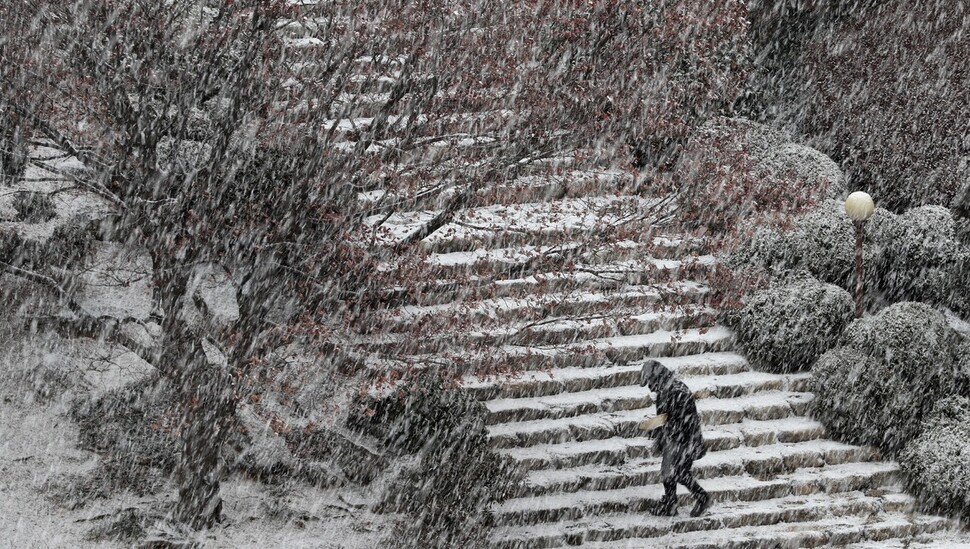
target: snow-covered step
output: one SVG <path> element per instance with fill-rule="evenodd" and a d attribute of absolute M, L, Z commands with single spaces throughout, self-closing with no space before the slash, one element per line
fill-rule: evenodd
<path fill-rule="evenodd" d="M 552 345 L 575 344 L 581 341 L 626 336 L 651 334 L 659 330 L 677 331 L 695 327 L 711 326 L 715 323 L 716 314 L 710 307 L 688 306 L 656 311 L 620 311 L 587 317 L 571 317 L 550 319 L 493 331 L 484 334 L 494 341 L 514 345 Z"/>
<path fill-rule="evenodd" d="M 666 306 L 697 304 L 708 294 L 708 287 L 703 283 L 690 281 L 675 282 L 626 287 L 613 291 L 594 291 L 578 290 L 566 292 L 541 292 L 525 297 L 498 297 L 475 301 L 464 301 L 436 305 L 414 306 L 408 305 L 392 310 L 386 318 L 391 330 L 406 331 L 415 323 L 439 323 L 444 327 L 452 326 L 456 329 L 474 322 L 479 326 L 490 320 L 496 328 L 506 322 L 531 322 L 556 317 L 578 316 L 607 313 L 619 309 L 641 308 L 646 312 Z"/>
<path fill-rule="evenodd" d="M 462 382 L 463 388 L 478 399 L 518 398 L 548 396 L 566 392 L 576 392 L 600 388 L 618 387 L 638 383 L 643 360 L 625 364 L 616 364 L 609 362 L 599 366 L 591 367 L 560 368 L 546 371 L 527 371 L 514 376 L 493 377 L 484 379 L 469 375 Z M 681 377 L 695 376 L 728 375 L 748 371 L 749 367 L 747 360 L 739 354 L 730 352 L 712 352 L 671 357 L 655 357 L 658 361 Z"/>
<path fill-rule="evenodd" d="M 952 521 L 950 525 L 941 529 L 924 531 L 908 536 L 891 539 L 883 539 L 876 541 L 862 541 L 846 545 L 846 549 L 970 549 L 970 532 L 966 528 L 961 529 L 959 523 Z"/>
<path fill-rule="evenodd" d="M 869 516 L 881 512 L 906 512 L 912 508 L 914 501 L 912 497 L 895 491 L 882 491 L 871 495 L 856 491 L 829 494 L 823 492 L 804 496 L 794 496 L 746 502 L 725 501 L 715 505 L 702 517 L 690 517 L 685 507 L 677 517 L 656 517 L 646 513 L 609 513 L 581 519 L 534 525 L 503 527 L 494 532 L 492 544 L 493 549 L 518 548 L 540 548 L 584 545 L 594 547 L 661 547 L 656 538 L 676 533 L 698 532 L 714 528 L 718 530 L 800 522 L 812 522 L 828 518 L 855 515 Z M 621 542 L 614 545 L 597 542 L 608 541 Z"/>
<path fill-rule="evenodd" d="M 669 310 L 663 310 L 646 312 L 626 310 L 580 317 L 561 317 L 525 323 L 511 321 L 504 325 L 494 326 L 489 323 L 482 329 L 472 325 L 458 332 L 449 331 L 419 339 L 413 339 L 409 334 L 399 333 L 382 334 L 370 341 L 368 348 L 376 352 L 391 351 L 400 354 L 428 354 L 451 350 L 455 348 L 499 348 L 510 345 L 517 347 L 538 345 L 542 346 L 574 344 L 586 340 L 635 335 L 645 335 L 659 331 L 678 332 L 691 328 L 713 325 L 715 318 L 712 309 L 696 307 L 674 307 Z"/>
<path fill-rule="evenodd" d="M 634 180 L 632 174 L 616 169 L 584 169 L 519 176 L 508 182 L 500 182 L 477 191 L 469 200 L 467 207 L 543 202 L 616 193 L 616 189 L 633 184 Z M 382 203 L 397 203 L 406 204 L 408 209 L 440 211 L 447 200 L 460 190 L 451 177 L 449 166 L 442 166 L 439 170 L 431 169 L 422 175 L 420 188 L 410 191 L 399 189 L 388 190 L 386 197 L 384 192 L 377 191 L 360 195 L 362 207 L 370 207 Z M 690 246 L 685 245 L 674 248 L 686 253 L 700 249 L 703 244 L 695 238 Z M 386 100 L 390 94 L 381 94 L 374 99 Z M 428 188 L 437 192 L 427 192 Z"/>
<path fill-rule="evenodd" d="M 393 114 L 373 116 L 340 117 L 323 121 L 322 129 L 337 140 L 338 149 L 352 150 L 358 146 L 361 136 L 373 131 L 378 124 L 382 124 L 382 136 L 390 139 L 407 138 L 407 141 L 398 141 L 398 161 L 410 167 L 433 160 L 443 162 L 447 159 L 460 163 L 463 155 L 479 146 L 493 144 L 497 140 L 489 132 L 495 132 L 495 122 L 509 115 L 508 110 L 467 111 L 442 113 L 430 116 L 426 114 Z M 349 78 L 352 87 L 357 87 L 354 93 L 371 95 L 389 93 L 400 81 L 400 70 L 385 70 L 380 73 L 356 74 Z M 428 79 L 428 75 L 412 75 L 408 79 L 420 81 Z M 410 97 L 405 95 L 398 108 L 406 106 Z"/>
<path fill-rule="evenodd" d="M 503 348 L 509 363 L 524 369 L 531 369 L 598 366 L 607 361 L 614 363 L 625 363 L 652 357 L 689 355 L 729 350 L 733 343 L 733 332 L 721 326 L 713 326 L 680 330 L 656 330 L 650 333 L 618 336 L 580 341 L 567 345 L 545 346 L 520 346 L 508 345 Z"/>
<path fill-rule="evenodd" d="M 613 168 L 590 168 L 579 170 L 574 169 L 556 172 L 522 175 L 510 182 L 491 185 L 481 193 L 490 204 L 509 204 L 533 202 L 547 202 L 553 200 L 600 196 L 616 194 L 618 190 L 635 185 L 635 177 L 625 170 Z"/>
<path fill-rule="evenodd" d="M 599 265 L 592 267 L 575 267 L 552 272 L 545 272 L 512 278 L 496 280 L 486 288 L 491 295 L 498 297 L 515 297 L 537 292 L 560 291 L 569 291 L 583 288 L 589 291 L 607 291 L 621 288 L 655 283 L 691 280 L 704 275 L 712 265 L 705 256 L 696 260 L 681 261 L 679 268 L 673 269 L 675 265 L 670 263 L 671 270 L 646 270 L 639 272 L 627 270 L 626 266 Z M 687 302 L 696 296 L 690 295 L 676 296 L 670 295 L 678 302 Z"/>
<path fill-rule="evenodd" d="M 401 293 L 399 301 L 406 305 L 423 306 L 436 306 L 495 298 L 517 298 L 534 297 L 543 293 L 583 291 L 605 293 L 631 287 L 696 279 L 702 277 L 712 265 L 709 255 L 685 260 L 657 260 L 657 263 L 677 268 L 670 270 L 645 268 L 641 270 L 630 269 L 628 265 L 604 264 L 585 266 L 573 264 L 560 266 L 531 265 L 526 270 L 533 270 L 532 274 L 518 274 L 516 266 L 505 272 L 489 271 L 455 278 L 454 274 L 438 278 L 433 268 L 427 268 L 429 277 L 435 277 L 417 292 L 402 293 L 393 289 L 388 290 L 389 294 Z M 672 293 L 669 297 L 682 303 L 698 296 L 678 296 Z"/>
<path fill-rule="evenodd" d="M 611 363 L 626 363 L 647 357 L 678 356 L 722 351 L 731 347 L 732 335 L 728 330 L 716 327 L 679 330 L 657 330 L 648 334 L 624 336 L 584 341 L 562 346 L 535 346 L 509 345 L 490 347 L 486 345 L 471 349 L 458 337 L 454 337 L 455 344 L 433 348 L 431 352 L 416 354 L 401 353 L 398 358 L 411 363 L 430 361 L 441 365 L 451 363 L 456 370 L 483 375 L 487 375 L 534 370 L 547 370 L 559 368 L 596 367 Z M 425 343 L 415 342 L 416 347 L 424 348 Z"/>
<path fill-rule="evenodd" d="M 468 251 L 436 252 L 429 253 L 425 260 L 427 264 L 444 268 L 454 268 L 463 274 L 478 266 L 499 271 L 515 267 L 538 258 L 566 255 L 581 263 L 576 268 L 592 270 L 594 275 L 605 276 L 612 270 L 624 273 L 642 269 L 666 270 L 671 271 L 694 265 L 710 265 L 714 263 L 714 256 L 686 253 L 680 248 L 677 240 L 658 236 L 647 242 L 624 241 L 607 244 L 592 243 L 584 246 L 582 242 L 573 242 L 556 245 L 544 245 L 524 244 L 504 247 L 490 248 L 483 247 Z M 603 266 L 601 271 L 594 271 L 597 265 Z"/>
<path fill-rule="evenodd" d="M 694 463 L 693 472 L 699 479 L 748 474 L 761 478 L 791 473 L 800 468 L 817 467 L 854 462 L 872 461 L 880 458 L 880 453 L 875 448 L 850 445 L 824 439 L 791 443 L 781 443 L 752 447 L 743 446 L 727 450 L 710 452 L 703 458 Z M 631 486 L 656 484 L 660 483 L 661 459 L 658 455 L 645 458 L 632 459 L 623 464 L 615 465 L 592 464 L 564 469 L 544 469 L 529 471 L 518 496 L 530 496 L 584 490 L 609 490 Z"/>
<path fill-rule="evenodd" d="M 661 547 L 675 549 L 773 549 L 777 548 L 840 547 L 859 542 L 881 542 L 894 538 L 909 538 L 949 529 L 952 522 L 944 517 L 896 512 L 872 514 L 861 512 L 834 516 L 823 516 L 815 521 L 767 523 L 724 529 L 701 530 L 682 534 L 674 533 L 659 537 L 584 543 L 583 547 L 590 549 L 625 549 L 649 547 Z"/>
<path fill-rule="evenodd" d="M 771 478 L 760 479 L 750 475 L 728 476 L 706 479 L 703 485 L 715 503 L 727 501 L 756 501 L 796 495 L 804 496 L 816 493 L 835 493 L 876 488 L 893 483 L 898 479 L 899 465 L 893 462 L 861 462 L 828 466 L 820 468 L 805 468 Z M 663 485 L 655 484 L 608 490 L 581 491 L 510 499 L 497 506 L 494 511 L 499 525 L 532 524 L 582 518 L 602 513 L 629 512 L 645 512 L 663 496 Z M 692 497 L 682 490 L 679 495 L 682 504 L 692 503 Z"/>
<path fill-rule="evenodd" d="M 594 389 L 578 392 L 567 392 L 549 396 L 498 399 L 485 402 L 489 424 L 517 421 L 565 417 L 604 411 L 616 411 L 646 408 L 654 403 L 652 393 L 635 383 L 627 386 Z M 807 390 L 811 374 L 777 375 L 751 371 L 736 374 L 693 377 L 684 380 L 696 398 L 710 398 L 727 399 L 770 390 L 801 391 Z"/>
<path fill-rule="evenodd" d="M 641 436 L 638 426 L 644 419 L 655 415 L 655 407 L 615 412 L 602 412 L 572 417 L 515 422 L 489 426 L 489 436 L 495 448 L 504 448 L 561 442 L 606 439 L 616 436 Z M 813 397 L 810 393 L 783 391 L 769 391 L 750 396 L 727 399 L 703 399 L 697 402 L 697 408 L 705 425 L 712 426 L 730 424 L 738 424 L 745 419 L 758 420 L 781 419 L 804 414 Z"/>
<path fill-rule="evenodd" d="M 617 225 L 629 221 L 630 216 L 660 208 L 661 199 L 628 196 L 601 196 L 505 205 L 501 204 L 467 209 L 458 213 L 450 223 L 425 238 L 421 246 L 430 252 L 472 251 L 481 248 L 493 248 L 517 245 L 559 245 L 569 242 L 581 241 L 599 231 L 614 229 Z M 397 212 L 389 217 L 376 215 L 364 221 L 367 226 L 379 226 L 376 231 L 377 244 L 393 245 L 414 233 L 439 213 L 435 211 Z"/>
<path fill-rule="evenodd" d="M 633 436 L 613 436 L 608 438 L 577 441 L 557 442 L 506 448 L 499 451 L 517 462 L 523 470 L 574 467 L 591 464 L 621 465 L 631 460 L 656 456 L 653 439 L 638 432 Z M 742 447 L 753 447 L 782 443 L 794 443 L 818 440 L 826 433 L 821 423 L 801 415 L 779 419 L 769 420 L 744 420 L 737 424 L 706 426 L 703 433 L 704 443 L 710 453 Z"/>
<path fill-rule="evenodd" d="M 653 256 L 647 247 L 613 246 L 590 250 L 576 243 L 569 245 L 527 245 L 497 248 L 478 248 L 478 250 L 428 254 L 422 265 L 430 274 L 443 280 L 474 276 L 478 286 L 488 281 L 513 280 L 535 276 L 545 281 L 547 286 L 582 282 L 604 287 L 617 287 L 624 284 L 639 285 L 688 271 L 694 276 L 701 275 L 716 263 L 713 255 L 666 258 Z M 394 268 L 392 263 L 378 268 L 387 269 Z"/>

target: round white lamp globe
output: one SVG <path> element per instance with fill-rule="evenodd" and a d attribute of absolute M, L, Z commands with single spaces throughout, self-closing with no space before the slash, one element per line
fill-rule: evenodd
<path fill-rule="evenodd" d="M 857 191 L 850 194 L 847 198 L 845 204 L 845 210 L 849 218 L 857 222 L 865 221 L 871 217 L 874 211 L 874 203 L 869 194 L 861 191 Z"/>

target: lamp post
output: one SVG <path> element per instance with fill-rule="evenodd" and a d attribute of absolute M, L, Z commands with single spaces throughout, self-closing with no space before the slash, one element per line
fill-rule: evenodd
<path fill-rule="evenodd" d="M 874 213 L 874 204 L 872 198 L 867 193 L 860 191 L 855 191 L 848 196 L 845 203 L 845 210 L 848 216 L 854 223 L 856 231 L 856 248 L 855 259 L 856 281 L 856 318 L 861 318 L 863 314 L 864 279 L 863 262 L 864 224 Z"/>

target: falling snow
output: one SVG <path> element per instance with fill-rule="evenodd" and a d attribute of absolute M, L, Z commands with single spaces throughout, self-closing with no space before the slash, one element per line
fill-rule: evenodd
<path fill-rule="evenodd" d="M 970 399 L 970 13 L 962 2 L 731 0 L 568 1 L 564 0 L 164 0 L 3 0 L 0 9 L 0 545 L 6 547 L 609 548 L 632 547 L 970 547 Z M 842 202 L 852 191 L 866 191 L 875 203 L 872 218 L 854 226 Z M 673 458 L 680 425 L 699 426 L 705 450 Z M 647 370 L 672 373 L 661 388 L 641 384 Z"/>

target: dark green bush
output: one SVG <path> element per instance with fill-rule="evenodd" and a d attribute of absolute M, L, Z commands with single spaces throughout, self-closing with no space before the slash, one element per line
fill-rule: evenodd
<path fill-rule="evenodd" d="M 838 347 L 821 356 L 813 367 L 814 414 L 834 435 L 855 443 L 871 444 L 893 453 L 918 435 L 921 423 L 937 400 L 955 393 L 960 384 L 959 359 L 961 341 L 959 336 L 949 325 L 943 315 L 925 304 L 905 302 L 890 306 L 876 315 L 856 320 L 847 329 Z"/>
<path fill-rule="evenodd" d="M 831 284 L 825 284 L 809 276 L 801 276 L 775 287 L 757 291 L 745 298 L 743 307 L 727 316 L 726 321 L 734 330 L 738 345 L 756 369 L 773 372 L 792 372 L 810 368 L 818 356 L 834 346 L 842 332 L 852 319 L 854 307 L 852 298 L 846 291 Z"/>
<path fill-rule="evenodd" d="M 955 396 L 938 401 L 929 417 L 923 422 L 921 434 L 906 445 L 900 455 L 900 464 L 907 477 L 908 484 L 926 506 L 935 511 L 953 515 L 970 516 L 970 399 L 962 396 Z"/>

